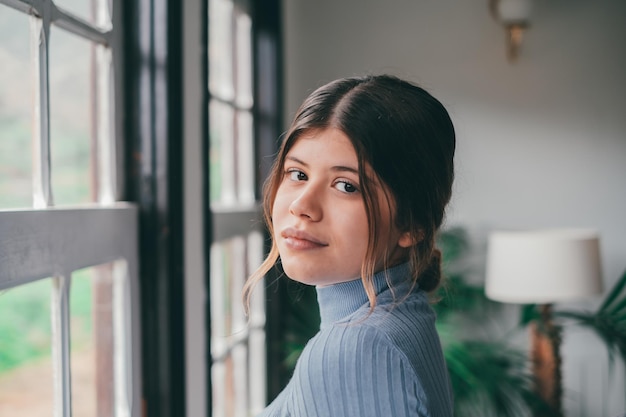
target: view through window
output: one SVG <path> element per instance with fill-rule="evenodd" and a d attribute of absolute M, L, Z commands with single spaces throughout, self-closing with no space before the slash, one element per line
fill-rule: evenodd
<path fill-rule="evenodd" d="M 36 1 L 0 0 L 0 167 L 0 286 L 0 415 L 17 417 L 114 415 L 118 417 L 137 414 L 136 361 L 132 361 L 133 317 L 134 281 L 136 277 L 136 209 L 128 204 L 116 203 L 115 139 L 114 133 L 112 48 L 116 37 L 111 18 L 114 4 L 107 0 L 42 0 Z"/>
<path fill-rule="evenodd" d="M 266 399 L 265 310 L 262 284 L 258 286 L 251 301 L 249 318 L 244 315 L 241 294 L 245 280 L 262 261 L 263 248 L 259 204 L 255 195 L 256 174 L 253 105 L 253 75 L 252 20 L 248 3 L 244 1 L 222 0 L 209 0 L 208 14 L 209 76 L 209 130 L 210 204 L 214 227 L 212 239 L 210 265 L 211 351 L 212 415 L 216 417 L 246 416 L 255 415 L 264 408 Z"/>

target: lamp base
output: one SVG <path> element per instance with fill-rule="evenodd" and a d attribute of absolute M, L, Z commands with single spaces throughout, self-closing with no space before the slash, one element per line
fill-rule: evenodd
<path fill-rule="evenodd" d="M 511 62 L 515 62 L 519 55 L 523 39 L 523 36 L 528 26 L 526 22 L 514 22 L 505 24 L 506 38 L 507 59 Z"/>
<path fill-rule="evenodd" d="M 552 308 L 551 304 L 540 305 L 540 319 L 530 324 L 532 370 L 535 381 L 535 390 L 546 402 L 553 410 L 553 415 L 559 416 L 563 416 L 562 404 L 561 402 L 563 389 L 562 384 L 560 347 L 561 341 L 561 328 L 555 325 L 552 319 Z"/>

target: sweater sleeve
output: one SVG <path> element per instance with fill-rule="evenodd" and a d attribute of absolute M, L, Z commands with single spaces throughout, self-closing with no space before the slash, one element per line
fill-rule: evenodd
<path fill-rule="evenodd" d="M 301 389 L 299 400 L 301 407 L 295 408 L 307 410 L 306 415 L 343 416 L 392 416 L 396 417 L 413 416 L 447 416 L 448 414 L 438 409 L 437 404 L 431 404 L 423 388 L 421 379 L 407 358 L 382 331 L 375 328 L 357 325 L 335 326 L 331 331 L 323 332 L 311 341 L 308 351 L 303 356 L 299 364 L 302 368 L 293 376 L 300 379 L 297 382 Z"/>

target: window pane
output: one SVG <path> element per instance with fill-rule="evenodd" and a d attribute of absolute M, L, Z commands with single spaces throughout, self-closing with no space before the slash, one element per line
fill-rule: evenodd
<path fill-rule="evenodd" d="M 92 122 L 91 43 L 59 29 L 51 28 L 49 61 L 50 69 L 50 109 L 51 149 L 51 178 L 55 205 L 79 204 L 92 201 L 91 152 Z"/>
<path fill-rule="evenodd" d="M 211 352 L 215 362 L 211 374 L 213 381 L 214 416 L 239 416 L 247 410 L 247 372 L 246 368 L 247 354 L 247 331 L 240 299 L 246 267 L 245 248 L 245 239 L 238 237 L 223 242 L 214 244 L 211 249 Z"/>
<path fill-rule="evenodd" d="M 252 76 L 253 67 L 252 62 L 252 22 L 250 16 L 245 13 L 238 13 L 236 19 L 236 32 L 237 66 L 236 70 L 237 76 L 237 94 L 236 101 L 238 106 L 245 108 L 251 108 L 253 103 Z"/>
<path fill-rule="evenodd" d="M 228 264 L 225 258 L 225 249 L 223 244 L 213 244 L 211 248 L 210 259 L 211 272 L 210 293 L 211 325 L 211 344 L 210 349 L 212 358 L 211 377 L 213 392 L 213 417 L 226 416 L 226 407 L 232 402 L 232 398 L 227 397 L 227 388 L 224 382 L 228 380 L 228 349 L 227 340 L 225 336 L 230 326 L 229 299 L 227 291 L 228 285 L 228 276 L 226 268 Z"/>
<path fill-rule="evenodd" d="M 73 416 L 80 417 L 99 415 L 113 415 L 114 400 L 113 317 L 112 311 L 113 299 L 113 289 L 112 266 L 105 265 L 73 272 L 72 277 L 70 300 L 71 350 L 72 386 L 72 400 Z"/>
<path fill-rule="evenodd" d="M 94 15 L 92 8 L 92 3 L 95 3 L 96 0 L 54 0 L 54 3 L 65 11 L 75 16 L 83 19 L 89 22 L 93 23 L 95 22 Z"/>
<path fill-rule="evenodd" d="M 32 70 L 30 64 L 29 21 L 27 15 L 0 5 L 0 193 L 0 209 L 7 208 L 32 207 L 31 142 L 31 113 L 32 99 L 31 82 Z"/>
<path fill-rule="evenodd" d="M 238 202 L 244 204 L 252 204 L 255 200 L 255 175 L 254 152 L 253 127 L 253 118 L 251 113 L 247 111 L 239 111 L 237 114 L 237 163 L 238 171 L 237 175 L 238 181 Z"/>
<path fill-rule="evenodd" d="M 237 237 L 212 246 L 211 253 L 211 277 L 210 300 L 212 320 L 211 335 L 211 350 L 214 363 L 212 370 L 213 399 L 214 405 L 213 415 L 217 417 L 246 415 L 248 406 L 247 383 L 247 329 L 240 296 L 246 272 L 246 253 L 245 238 Z"/>
<path fill-rule="evenodd" d="M 256 415 L 260 413 L 266 404 L 266 345 L 265 324 L 266 320 L 265 311 L 265 298 L 264 283 L 259 283 L 252 294 L 250 302 L 250 309 L 248 323 L 250 333 L 249 342 L 249 356 L 250 374 L 249 378 L 250 404 L 251 414 Z M 247 240 L 248 265 L 249 271 L 253 271 L 257 269 L 263 261 L 263 252 L 264 238 L 262 232 L 251 232 Z"/>
<path fill-rule="evenodd" d="M 245 318 L 241 298 L 241 292 L 245 281 L 252 269 L 257 267 L 260 262 L 263 239 L 260 233 L 254 232 L 247 236 L 238 236 L 213 245 L 211 249 L 211 276 L 210 301 L 212 322 L 211 333 L 211 350 L 213 361 L 211 372 L 213 391 L 213 413 L 214 417 L 256 415 L 265 405 L 265 340 L 264 329 L 265 319 L 262 287 L 252 295 L 250 321 Z"/>
<path fill-rule="evenodd" d="M 237 417 L 244 417 L 249 415 L 248 380 L 248 351 L 247 340 L 238 343 L 234 346 L 233 346 L 231 355 L 232 359 L 232 370 L 233 376 L 232 393 L 234 409 L 233 415 Z"/>
<path fill-rule="evenodd" d="M 209 46 L 209 89 L 212 95 L 219 97 L 224 100 L 232 100 L 234 97 L 233 74 L 233 50 L 234 50 L 232 29 L 233 15 L 233 4 L 231 0 L 209 0 L 209 38 L 208 42 Z"/>
<path fill-rule="evenodd" d="M 234 138 L 234 112 L 231 107 L 212 99 L 209 106 L 210 118 L 210 183 L 211 203 L 216 202 L 224 204 L 232 204 L 235 200 L 236 192 L 235 188 L 236 180 Z"/>
<path fill-rule="evenodd" d="M 0 416 L 25 417 L 53 416 L 53 375 L 51 353 L 51 281 L 47 279 L 0 292 Z"/>

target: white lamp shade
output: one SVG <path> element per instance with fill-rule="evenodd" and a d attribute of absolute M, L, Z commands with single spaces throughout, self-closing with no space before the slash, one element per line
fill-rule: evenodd
<path fill-rule="evenodd" d="M 596 232 L 589 230 L 559 230 L 517 231 L 495 232 L 490 235 L 488 245 L 485 289 L 487 297 L 493 300 L 510 303 L 533 303 L 542 304 L 575 299 L 601 293 L 602 287 L 599 239 Z"/>
<path fill-rule="evenodd" d="M 530 19 L 532 8 L 532 4 L 531 0 L 499 0 L 497 6 L 498 13 L 501 20 L 506 23 L 526 22 Z"/>

